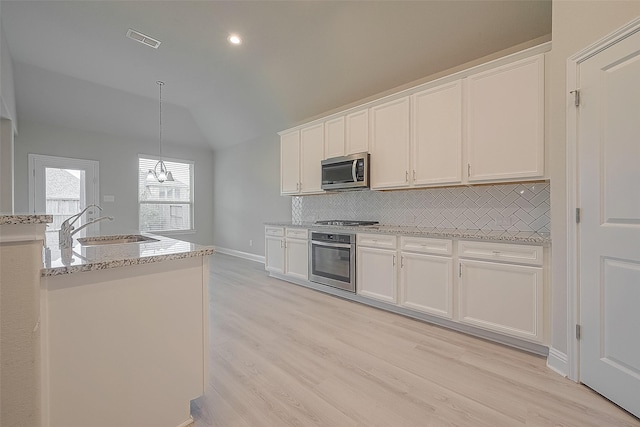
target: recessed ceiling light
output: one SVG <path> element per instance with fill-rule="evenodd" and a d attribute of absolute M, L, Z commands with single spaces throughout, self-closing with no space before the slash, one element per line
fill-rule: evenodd
<path fill-rule="evenodd" d="M 153 48 L 157 49 L 161 43 L 160 41 L 144 34 L 136 31 L 132 29 L 129 29 L 126 35 L 129 38 L 143 44 Z"/>
<path fill-rule="evenodd" d="M 236 45 L 240 45 L 242 42 L 241 38 L 236 34 L 230 34 L 228 37 L 228 41 L 232 44 Z"/>

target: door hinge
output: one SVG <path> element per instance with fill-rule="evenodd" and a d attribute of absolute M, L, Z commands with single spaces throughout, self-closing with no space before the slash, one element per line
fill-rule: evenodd
<path fill-rule="evenodd" d="M 580 324 L 576 324 L 576 328 L 575 332 L 576 336 L 576 339 L 579 340 L 581 339 L 581 326 Z"/>
<path fill-rule="evenodd" d="M 575 217 L 576 223 L 580 223 L 581 219 L 581 208 L 576 208 L 575 215 Z"/>
<path fill-rule="evenodd" d="M 574 94 L 574 103 L 576 107 L 579 107 L 580 105 L 580 91 L 581 90 L 577 89 L 569 92 L 572 94 Z"/>

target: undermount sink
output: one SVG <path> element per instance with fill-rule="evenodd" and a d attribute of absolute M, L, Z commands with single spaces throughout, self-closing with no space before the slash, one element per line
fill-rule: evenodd
<path fill-rule="evenodd" d="M 155 242 L 160 240 L 153 238 L 141 235 L 112 235 L 110 236 L 100 236 L 80 238 L 77 239 L 80 244 L 84 246 L 110 245 L 117 244 L 137 243 L 150 242 Z"/>

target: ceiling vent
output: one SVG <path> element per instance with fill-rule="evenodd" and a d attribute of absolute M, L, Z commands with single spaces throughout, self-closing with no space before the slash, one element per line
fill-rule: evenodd
<path fill-rule="evenodd" d="M 161 42 L 160 41 L 141 33 L 131 29 L 129 29 L 126 35 L 127 37 L 136 41 L 143 44 L 156 49 L 158 48 Z"/>

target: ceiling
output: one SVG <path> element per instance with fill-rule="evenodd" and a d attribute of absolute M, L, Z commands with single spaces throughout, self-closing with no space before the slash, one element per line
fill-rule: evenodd
<path fill-rule="evenodd" d="M 252 140 L 291 127 L 309 118 L 455 66 L 551 33 L 551 0 L 463 1 L 138 1 L 1 1 L 2 27 L 13 60 L 18 120 L 36 121 L 80 129 L 118 134 L 131 138 L 158 138 L 158 80 L 163 80 L 163 141 L 217 149 Z M 124 37 L 130 28 L 162 41 L 157 51 Z M 227 37 L 232 31 L 240 34 L 244 42 L 239 47 L 228 44 Z"/>

